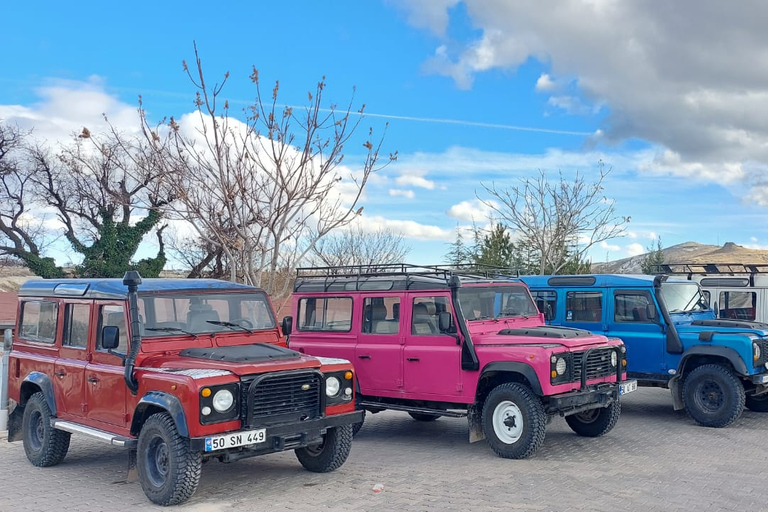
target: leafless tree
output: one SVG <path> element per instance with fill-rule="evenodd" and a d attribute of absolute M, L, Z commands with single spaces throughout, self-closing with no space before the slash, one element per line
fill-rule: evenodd
<path fill-rule="evenodd" d="M 310 259 L 311 264 L 321 266 L 359 265 L 373 267 L 378 264 L 387 264 L 403 262 L 411 248 L 404 245 L 402 236 L 388 229 L 381 229 L 371 232 L 365 231 L 360 223 L 356 223 L 348 229 L 338 231 L 318 241 L 313 250 Z"/>
<path fill-rule="evenodd" d="M 156 152 L 156 158 L 170 173 L 182 176 L 170 184 L 176 197 L 175 214 L 191 223 L 212 252 L 222 251 L 232 280 L 241 280 L 264 288 L 270 293 L 279 295 L 282 291 L 277 281 L 279 269 L 293 268 L 328 233 L 351 222 L 363 210 L 358 205 L 363 190 L 371 174 L 380 168 L 379 157 L 383 138 L 372 142 L 372 130 L 363 144 L 366 153 L 363 163 L 352 172 L 342 167 L 346 147 L 362 119 L 363 109 L 352 111 L 352 99 L 346 108 L 323 108 L 324 79 L 319 82 L 314 92 L 308 94 L 308 105 L 300 109 L 278 104 L 279 83 L 275 84 L 270 96 L 263 97 L 257 70 L 253 69 L 250 78 L 255 87 L 256 97 L 253 104 L 244 109 L 244 122 L 231 116 L 229 103 L 220 97 L 229 75 L 225 74 L 223 81 L 212 86 L 206 82 L 200 57 L 195 45 L 195 64 L 191 67 L 184 63 L 184 69 L 197 91 L 195 103 L 197 110 L 194 118 L 170 119 L 151 126 L 141 103 L 140 108 L 145 136 Z M 397 156 L 391 153 L 385 165 Z"/>
<path fill-rule="evenodd" d="M 597 179 L 589 181 L 578 171 L 572 180 L 566 179 L 561 172 L 555 182 L 548 181 L 545 171 L 541 170 L 536 178 L 522 178 L 519 185 L 501 189 L 494 183 L 483 186 L 492 199 L 479 199 L 492 209 L 522 239 L 539 253 L 541 273 L 547 272 L 555 274 L 574 261 L 582 261 L 590 248 L 597 243 L 624 235 L 626 226 L 631 218 L 616 215 L 614 199 L 605 198 L 603 182 L 611 171 L 600 162 Z"/>

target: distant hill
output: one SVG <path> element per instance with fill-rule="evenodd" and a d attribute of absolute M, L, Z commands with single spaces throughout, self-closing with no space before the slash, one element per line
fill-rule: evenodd
<path fill-rule="evenodd" d="M 749 249 L 731 242 L 727 242 L 722 246 L 709 245 L 692 242 L 687 242 L 662 249 L 665 263 L 686 263 L 690 264 L 723 263 L 768 264 L 768 251 L 762 250 Z M 625 274 L 642 273 L 641 264 L 646 255 L 645 254 L 608 262 L 592 263 L 592 271 L 598 273 L 621 273 Z"/>

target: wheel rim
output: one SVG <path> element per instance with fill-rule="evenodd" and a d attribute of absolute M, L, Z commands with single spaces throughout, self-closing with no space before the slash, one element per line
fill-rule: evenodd
<path fill-rule="evenodd" d="M 508 401 L 501 401 L 495 408 L 493 414 L 493 424 L 494 432 L 500 441 L 506 444 L 512 444 L 518 441 L 522 436 L 524 424 L 522 411 L 514 402 Z"/>
<path fill-rule="evenodd" d="M 42 420 L 42 416 L 39 411 L 35 411 L 30 415 L 29 426 L 29 445 L 33 450 L 38 451 L 41 449 L 44 441 L 45 433 L 45 426 Z"/>
<path fill-rule="evenodd" d="M 153 486 L 158 487 L 162 487 L 167 480 L 170 470 L 170 455 L 168 446 L 164 440 L 160 437 L 156 435 L 150 442 L 147 449 L 145 469 L 148 477 Z"/>
<path fill-rule="evenodd" d="M 585 411 L 581 413 L 574 415 L 580 422 L 586 424 L 594 422 L 598 418 L 600 410 L 598 409 L 590 409 L 592 410 Z"/>
<path fill-rule="evenodd" d="M 715 412 L 722 408 L 725 401 L 725 395 L 720 385 L 713 381 L 707 380 L 697 386 L 694 398 L 697 407 L 707 412 Z"/>
<path fill-rule="evenodd" d="M 323 440 L 320 444 L 307 446 L 305 449 L 308 455 L 315 457 L 320 455 L 322 452 L 324 447 L 325 441 L 325 437 L 324 435 Z"/>

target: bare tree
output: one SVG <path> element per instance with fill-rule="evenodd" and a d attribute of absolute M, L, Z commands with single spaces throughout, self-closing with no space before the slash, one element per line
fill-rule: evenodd
<path fill-rule="evenodd" d="M 353 113 L 351 100 L 346 108 L 323 108 L 324 79 L 319 82 L 314 92 L 308 94 L 308 105 L 300 110 L 278 104 L 279 83 L 275 84 L 268 98 L 262 95 L 258 73 L 255 67 L 250 77 L 256 89 L 256 102 L 244 109 L 244 122 L 231 116 L 228 101 L 222 101 L 221 93 L 229 75 L 225 74 L 222 83 L 211 86 L 206 82 L 201 61 L 195 45 L 195 65 L 184 69 L 196 90 L 196 119 L 169 119 L 154 127 L 148 122 L 144 108 L 139 104 L 145 136 L 156 152 L 155 158 L 171 173 L 182 176 L 169 184 L 178 200 L 174 205 L 176 216 L 191 223 L 212 252 L 222 251 L 232 278 L 264 287 L 269 293 L 281 294 L 277 280 L 278 270 L 292 267 L 313 249 L 316 243 L 330 232 L 351 222 L 363 210 L 358 205 L 363 190 L 371 174 L 376 171 L 383 138 L 374 143 L 370 129 L 364 143 L 365 159 L 358 169 L 346 172 L 342 165 L 346 145 L 361 122 L 363 108 Z M 386 163 L 397 157 L 392 153 Z M 340 194 L 342 184 L 347 195 Z"/>
<path fill-rule="evenodd" d="M 387 264 L 403 262 L 411 248 L 403 244 L 403 237 L 388 229 L 381 229 L 371 232 L 365 231 L 360 223 L 356 223 L 348 229 L 338 231 L 318 241 L 312 251 L 310 260 L 313 265 L 326 266 L 359 265 L 373 267 L 378 264 Z"/>
<path fill-rule="evenodd" d="M 558 273 L 573 261 L 583 261 L 588 250 L 597 243 L 624 235 L 626 226 L 631 218 L 617 215 L 615 211 L 615 201 L 604 196 L 603 181 L 610 172 L 601 162 L 597 179 L 591 182 L 577 172 L 573 180 L 567 180 L 560 172 L 558 180 L 553 183 L 548 180 L 545 172 L 541 169 L 537 178 L 520 178 L 520 185 L 507 188 L 498 188 L 495 183 L 483 187 L 491 196 L 490 200 L 479 199 L 493 210 L 528 244 L 540 255 L 540 273 Z"/>

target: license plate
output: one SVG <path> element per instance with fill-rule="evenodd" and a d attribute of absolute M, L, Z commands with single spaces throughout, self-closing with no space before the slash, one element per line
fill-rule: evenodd
<path fill-rule="evenodd" d="M 207 452 L 243 446 L 260 443 L 266 441 L 266 429 L 246 431 L 218 436 L 205 437 L 205 451 Z"/>
<path fill-rule="evenodd" d="M 637 388 L 637 380 L 629 380 L 631 381 L 626 381 L 620 384 L 619 390 L 619 394 L 622 395 L 635 391 Z"/>

